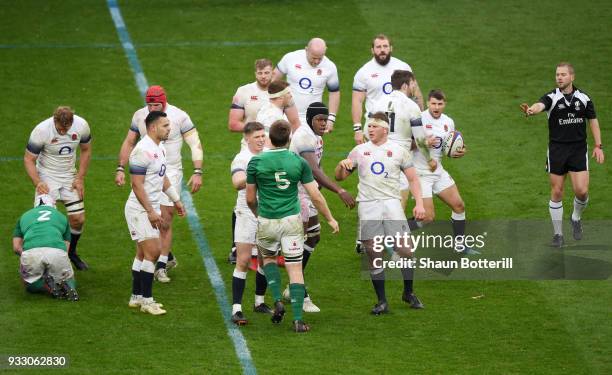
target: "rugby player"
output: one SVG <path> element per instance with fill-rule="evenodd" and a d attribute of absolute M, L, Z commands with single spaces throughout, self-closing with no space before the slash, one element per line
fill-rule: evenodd
<path fill-rule="evenodd" d="M 80 238 L 85 220 L 84 191 L 84 181 L 88 168 L 91 156 L 91 135 L 89 126 L 85 119 L 75 114 L 71 108 L 66 106 L 60 106 L 54 112 L 53 116 L 38 124 L 30 135 L 24 157 L 24 165 L 27 173 L 35 187 L 35 199 L 41 194 L 48 194 L 56 201 L 61 201 L 66 209 L 70 226 L 71 236 L 68 254 L 70 260 L 78 270 L 86 270 L 89 266 L 77 255 L 77 245 Z M 75 169 L 77 148 L 80 148 L 79 169 Z"/>
<path fill-rule="evenodd" d="M 155 302 L 152 295 L 152 288 L 156 263 L 161 253 L 160 229 L 165 224 L 160 207 L 163 194 L 174 204 L 179 216 L 184 216 L 185 212 L 178 192 L 166 174 L 167 168 L 166 150 L 162 142 L 167 140 L 172 130 L 171 124 L 165 112 L 157 111 L 150 111 L 145 118 L 146 133 L 132 150 L 129 159 L 129 166 L 132 190 L 125 205 L 125 217 L 132 240 L 136 242 L 136 255 L 133 261 L 132 268 L 133 283 L 129 307 L 139 307 L 142 312 L 154 315 L 161 315 L 166 313 L 161 304 Z"/>
<path fill-rule="evenodd" d="M 326 87 L 328 91 L 328 102 L 329 112 L 327 123 L 327 131 L 332 132 L 340 102 L 340 85 L 336 66 L 326 55 L 327 47 L 325 41 L 320 38 L 312 38 L 304 49 L 295 51 L 285 54 L 274 70 L 274 80 L 279 80 L 285 76 L 289 82 L 302 125 L 306 125 L 306 111 L 311 102 L 322 102 L 323 93 Z"/>
<path fill-rule="evenodd" d="M 317 186 L 308 163 L 302 158 L 287 149 L 291 133 L 289 122 L 279 120 L 271 126 L 269 135 L 273 148 L 253 157 L 248 165 L 247 172 L 246 199 L 249 207 L 258 218 L 257 235 L 257 247 L 263 258 L 264 271 L 274 299 L 272 323 L 281 323 L 285 310 L 282 302 L 280 273 L 277 264 L 277 256 L 280 250 L 284 255 L 289 278 L 291 302 L 294 320 L 293 325 L 294 332 L 307 332 L 310 328 L 302 319 L 305 290 L 301 261 L 302 262 L 304 235 L 300 214 L 300 207 L 298 199 L 298 183 L 302 183 L 317 210 L 325 217 L 333 232 L 338 232 L 339 228 Z"/>
<path fill-rule="evenodd" d="M 388 310 L 385 288 L 385 273 L 381 261 L 383 252 L 374 250 L 374 238 L 378 236 L 402 236 L 410 232 L 404 211 L 401 206 L 399 185 L 401 172 L 405 175 L 409 182 L 410 190 L 416 202 L 413 213 L 416 218 L 423 218 L 425 213 L 418 176 L 412 162 L 412 156 L 406 149 L 393 142 L 388 142 L 389 124 L 387 116 L 381 112 L 375 112 L 367 123 L 369 141 L 354 148 L 346 159 L 340 161 L 335 170 L 335 178 L 340 181 L 346 179 L 356 168 L 359 176 L 357 200 L 360 230 L 360 239 L 368 255 L 371 280 L 378 300 L 370 312 L 375 315 L 386 314 Z M 408 303 L 411 308 L 419 309 L 424 307 L 413 291 L 414 268 L 404 266 L 401 270 L 404 281 L 402 300 Z M 394 250 L 401 259 L 412 258 L 412 245 L 400 243 L 394 245 Z"/>
<path fill-rule="evenodd" d="M 146 106 L 138 110 L 134 113 L 130 127 L 121 147 L 115 180 L 118 186 L 125 185 L 125 174 L 124 167 L 133 148 L 139 138 L 147 134 L 145 119 L 151 111 L 164 111 L 170 123 L 170 133 L 168 139 L 163 142 L 167 153 L 166 175 L 180 196 L 182 190 L 183 170 L 181 158 L 181 149 L 184 141 L 190 146 L 194 171 L 187 184 L 191 189 L 191 193 L 196 193 L 202 185 L 202 177 L 203 151 L 198 132 L 188 114 L 177 107 L 168 103 L 165 91 L 161 86 L 150 86 L 145 95 Z M 160 282 L 166 283 L 171 281 L 166 270 L 175 267 L 178 263 L 171 250 L 172 242 L 172 223 L 175 210 L 173 203 L 163 194 L 160 201 L 162 216 L 165 224 L 160 227 L 161 247 L 161 253 L 156 265 L 155 278 Z"/>

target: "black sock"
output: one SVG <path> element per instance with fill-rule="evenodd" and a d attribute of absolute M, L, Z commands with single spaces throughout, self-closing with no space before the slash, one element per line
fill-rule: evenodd
<path fill-rule="evenodd" d="M 454 235 L 457 236 L 465 236 L 466 220 L 459 220 L 451 219 L 453 230 Z"/>
<path fill-rule="evenodd" d="M 306 268 L 308 261 L 312 253 L 313 252 L 308 251 L 305 250 L 304 252 L 303 250 L 302 266 L 303 273 Z"/>
<path fill-rule="evenodd" d="M 414 269 L 410 267 L 405 267 L 407 268 L 401 268 L 401 272 L 404 280 L 404 293 L 407 294 L 411 294 L 413 291 Z"/>
<path fill-rule="evenodd" d="M 71 237 L 69 251 L 69 255 L 77 255 L 77 245 L 81 235 L 81 233 L 77 234 L 71 233 Z"/>
<path fill-rule="evenodd" d="M 412 217 L 407 220 L 408 221 L 408 225 L 411 231 L 412 232 L 413 232 L 419 229 L 419 226 L 415 218 L 413 217 Z"/>
<path fill-rule="evenodd" d="M 236 219 L 237 221 L 236 215 L 234 211 L 232 211 L 232 232 L 231 230 L 232 246 L 233 252 L 235 252 L 235 246 L 236 248 L 234 233 L 235 233 Z"/>
<path fill-rule="evenodd" d="M 234 276 L 232 278 L 232 290 L 233 304 L 241 304 L 246 282 L 246 279 L 242 279 Z"/>
<path fill-rule="evenodd" d="M 256 271 L 255 280 L 255 295 L 257 295 L 261 296 L 265 295 L 267 288 L 267 281 L 265 275 L 261 273 L 257 272 Z"/>
<path fill-rule="evenodd" d="M 385 278 L 384 271 L 376 274 L 371 274 L 372 283 L 377 296 L 379 302 L 386 302 L 385 283 Z"/>
<path fill-rule="evenodd" d="M 132 270 L 132 279 L 133 277 L 132 284 L 132 294 L 135 295 L 142 295 L 140 272 L 141 271 L 138 271 Z"/>
<path fill-rule="evenodd" d="M 152 296 L 152 288 L 154 276 L 154 274 L 149 272 L 143 271 L 141 269 L 140 274 L 141 284 L 141 288 L 142 294 L 144 298 L 151 298 Z"/>
<path fill-rule="evenodd" d="M 168 255 L 168 261 L 170 261 L 174 260 L 174 256 L 171 250 Z"/>

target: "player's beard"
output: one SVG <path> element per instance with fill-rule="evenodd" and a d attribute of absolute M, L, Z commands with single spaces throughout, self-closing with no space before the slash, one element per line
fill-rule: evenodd
<path fill-rule="evenodd" d="M 383 58 L 382 58 L 378 55 L 376 55 L 374 56 L 377 63 L 383 66 L 386 66 L 389 62 L 391 58 L 391 53 L 389 53 Z"/>

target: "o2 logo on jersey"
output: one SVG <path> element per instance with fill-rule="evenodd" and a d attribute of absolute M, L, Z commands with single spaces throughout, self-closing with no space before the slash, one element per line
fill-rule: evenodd
<path fill-rule="evenodd" d="M 162 177 L 165 175 L 166 169 L 166 165 L 164 164 L 162 164 L 160 168 L 160 170 L 158 174 L 161 178 Z"/>
<path fill-rule="evenodd" d="M 392 91 L 392 89 L 391 82 L 385 82 L 387 83 L 383 84 L 382 89 L 383 93 L 387 94 L 388 96 Z"/>
<path fill-rule="evenodd" d="M 72 148 L 68 146 L 64 146 L 60 148 L 58 152 L 59 155 L 67 155 L 72 153 Z"/>
<path fill-rule="evenodd" d="M 370 168 L 371 172 L 375 175 L 380 175 L 384 173 L 384 178 L 387 178 L 388 176 L 388 172 L 385 171 L 385 167 L 383 163 L 379 162 L 375 162 L 371 164 Z"/>
<path fill-rule="evenodd" d="M 303 89 L 308 89 L 312 86 L 312 82 L 309 78 L 305 77 L 299 80 L 299 86 Z"/>

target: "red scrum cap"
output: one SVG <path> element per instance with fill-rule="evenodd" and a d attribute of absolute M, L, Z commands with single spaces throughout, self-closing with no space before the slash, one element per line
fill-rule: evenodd
<path fill-rule="evenodd" d="M 156 85 L 154 86 L 150 86 L 147 91 L 146 94 L 145 99 L 146 103 L 162 103 L 164 108 L 166 107 L 167 101 L 165 90 L 160 86 Z"/>

